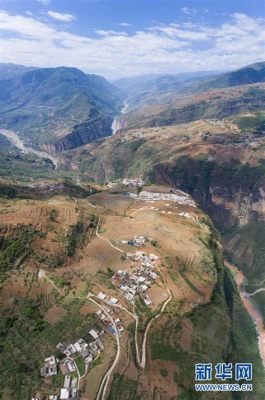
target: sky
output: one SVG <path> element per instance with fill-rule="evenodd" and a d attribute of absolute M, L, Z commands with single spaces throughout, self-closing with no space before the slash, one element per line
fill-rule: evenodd
<path fill-rule="evenodd" d="M 183 72 L 231 70 L 265 59 L 265 0 L 98 0 L 0 0 L 0 61 L 30 66 L 45 67 L 69 66 L 79 68 L 85 72 L 102 75 L 111 80 L 127 77 L 151 74 L 174 74 Z"/>

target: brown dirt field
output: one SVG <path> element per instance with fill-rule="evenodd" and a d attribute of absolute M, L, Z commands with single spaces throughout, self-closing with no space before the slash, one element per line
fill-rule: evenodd
<path fill-rule="evenodd" d="M 98 306 L 97 308 L 94 304 L 90 303 L 89 304 L 83 305 L 80 309 L 80 315 L 88 315 L 94 313 L 98 311 Z"/>
<path fill-rule="evenodd" d="M 173 371 L 176 371 L 176 367 L 175 363 L 167 361 L 159 360 L 155 360 L 150 363 L 149 362 L 149 366 L 147 374 L 149 377 L 149 391 L 150 395 L 147 400 L 153 399 L 153 394 L 156 388 L 157 391 L 161 393 L 161 399 L 173 399 L 177 398 L 178 392 L 178 387 L 173 377 Z M 165 370 L 167 372 L 167 376 L 161 376 L 161 371 Z"/>
<path fill-rule="evenodd" d="M 127 208 L 131 206 L 134 202 L 133 198 L 128 198 L 124 196 L 117 194 L 111 194 L 111 192 L 101 192 L 103 193 L 98 193 L 91 196 L 91 203 L 95 204 L 95 205 L 103 207 L 106 211 L 111 211 L 111 213 L 115 214 L 115 212 L 121 214 L 127 210 Z"/>
<path fill-rule="evenodd" d="M 158 285 L 153 285 L 148 291 L 148 295 L 149 295 L 151 299 L 153 304 L 152 303 L 151 309 L 154 310 L 158 309 L 159 305 L 160 305 L 167 299 L 168 295 L 167 291 L 162 287 L 156 286 Z"/>
<path fill-rule="evenodd" d="M 111 266 L 113 269 L 121 263 L 120 256 L 121 258 L 121 253 L 119 253 L 114 249 L 106 242 L 96 237 L 81 250 L 77 253 L 83 257 L 76 263 L 75 268 L 83 272 L 86 272 L 94 276 L 99 270 L 105 271 L 108 266 Z"/>
<path fill-rule="evenodd" d="M 66 226 L 72 224 L 76 222 L 77 214 L 74 207 L 73 202 L 69 201 L 62 197 L 58 197 L 45 202 L 30 200 L 19 200 L 15 202 L 9 201 L 10 206 L 7 213 L 1 215 L 0 219 L 2 223 L 10 225 L 23 224 L 28 225 L 32 225 L 35 229 L 40 230 L 46 226 L 49 214 L 52 209 L 57 209 L 58 215 L 56 218 L 57 223 L 61 226 Z M 1 205 L 0 206 L 1 211 Z"/>
<path fill-rule="evenodd" d="M 45 320 L 47 320 L 51 325 L 55 324 L 61 320 L 66 315 L 66 311 L 60 306 L 53 306 L 46 312 L 45 316 Z"/>
<path fill-rule="evenodd" d="M 23 276 L 19 276 L 18 274 L 12 274 L 4 283 L 1 291 L 0 302 L 0 306 L 4 308 L 8 307 L 6 308 L 13 307 L 13 303 L 14 297 L 18 296 L 19 297 L 25 297 L 27 296 L 28 288 L 24 285 L 24 281 Z"/>

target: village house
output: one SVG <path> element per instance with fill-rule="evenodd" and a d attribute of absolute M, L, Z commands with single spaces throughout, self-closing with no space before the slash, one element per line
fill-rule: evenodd
<path fill-rule="evenodd" d="M 86 364 L 90 364 L 93 360 L 93 356 L 92 353 L 88 353 L 90 354 L 84 359 L 84 361 Z"/>
<path fill-rule="evenodd" d="M 93 354 L 98 354 L 99 350 L 99 349 L 95 341 L 90 343 L 89 344 L 89 345 L 91 349 Z"/>
<path fill-rule="evenodd" d="M 66 364 L 64 362 L 60 364 L 60 369 L 62 374 L 65 375 L 69 372 L 68 371 Z"/>
<path fill-rule="evenodd" d="M 120 241 L 120 243 L 124 245 L 128 245 L 138 247 L 142 247 L 144 246 L 147 239 L 143 236 L 137 236 L 135 235 L 133 239 L 125 240 Z"/>
<path fill-rule="evenodd" d="M 71 376 L 67 374 L 65 377 L 64 382 L 64 388 L 70 388 L 71 386 L 72 377 Z"/>
<path fill-rule="evenodd" d="M 77 389 L 75 388 L 62 388 L 60 391 L 60 399 L 63 400 L 75 400 L 77 397 Z"/>
<path fill-rule="evenodd" d="M 44 360 L 44 364 L 40 371 L 41 376 L 43 377 L 47 377 L 57 375 L 58 371 L 57 366 L 57 361 L 55 357 L 56 356 L 50 356 Z"/>
<path fill-rule="evenodd" d="M 68 373 L 71 373 L 75 371 L 76 369 L 74 361 L 71 359 L 66 359 L 65 358 L 64 363 L 66 366 Z"/>
<path fill-rule="evenodd" d="M 80 352 L 80 356 L 84 359 L 85 359 L 89 356 L 90 352 L 86 350 L 83 350 Z"/>

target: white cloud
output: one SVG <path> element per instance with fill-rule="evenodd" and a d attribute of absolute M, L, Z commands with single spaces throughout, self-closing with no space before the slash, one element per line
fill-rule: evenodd
<path fill-rule="evenodd" d="M 123 27 L 130 27 L 133 25 L 131 24 L 126 22 L 123 22 L 116 24 Z"/>
<path fill-rule="evenodd" d="M 244 65 L 261 60 L 264 53 L 265 38 L 264 29 L 264 20 L 259 18 L 252 18 L 244 14 L 237 13 L 229 17 L 226 22 L 215 27 L 197 23 L 159 24 L 130 33 L 98 29 L 96 32 L 98 36 L 82 36 L 69 32 L 68 27 L 59 29 L 52 25 L 36 19 L 32 16 L 13 15 L 0 11 L 1 55 L 2 61 L 28 65 L 35 65 L 40 67 L 73 66 L 90 73 L 100 74 L 112 79 L 128 76 L 152 73 L 174 73 L 186 71 L 235 69 Z"/>
<path fill-rule="evenodd" d="M 184 14 L 189 15 L 196 14 L 197 10 L 192 8 L 186 7 L 182 7 L 181 10 Z"/>
<path fill-rule="evenodd" d="M 48 11 L 47 14 L 50 17 L 56 20 L 64 22 L 71 22 L 76 19 L 75 18 L 72 14 L 62 13 L 57 12 L 53 11 Z"/>
<path fill-rule="evenodd" d="M 50 3 L 50 0 L 37 0 L 38 2 L 46 6 Z"/>
<path fill-rule="evenodd" d="M 127 36 L 129 35 L 125 32 L 110 30 L 95 30 L 96 33 L 100 36 L 106 37 L 111 36 Z"/>

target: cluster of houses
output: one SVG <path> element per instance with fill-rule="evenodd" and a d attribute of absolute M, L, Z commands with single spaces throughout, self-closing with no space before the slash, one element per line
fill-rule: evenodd
<path fill-rule="evenodd" d="M 124 331 L 124 327 L 121 320 L 117 316 L 117 318 L 114 317 L 112 318 L 114 322 L 115 326 L 114 327 L 113 323 L 108 316 L 104 311 L 99 310 L 96 314 L 102 323 L 106 326 L 108 330 L 111 334 L 115 335 L 117 331 L 120 336 Z M 118 303 L 118 299 L 114 298 L 109 298 L 104 292 L 99 292 L 98 297 L 100 300 L 104 300 L 109 302 L 109 304 L 116 304 Z M 114 311 L 110 309 L 105 310 L 107 311 L 109 315 L 114 313 Z"/>
<path fill-rule="evenodd" d="M 125 186 L 130 187 L 139 187 L 144 185 L 145 183 L 145 181 L 141 178 L 131 178 L 133 179 L 127 178 L 123 178 L 125 179 L 114 181 L 110 181 L 106 183 L 106 186 L 109 188 L 113 188 L 111 187 L 115 186 L 119 183 L 120 183 Z"/>
<path fill-rule="evenodd" d="M 137 187 L 142 186 L 146 183 L 145 182 L 142 178 L 136 178 L 128 179 L 130 178 L 127 178 L 123 179 L 121 183 L 126 186 Z"/>
<path fill-rule="evenodd" d="M 104 350 L 104 346 L 100 337 L 104 334 L 104 330 L 99 333 L 96 329 L 92 329 L 88 332 L 93 339 L 89 344 L 85 342 L 85 340 L 81 338 L 74 343 L 67 346 L 62 343 L 57 344 L 57 349 L 67 357 L 61 362 L 60 367 L 61 371 L 64 375 L 68 373 L 74 372 L 76 368 L 72 357 L 80 356 L 84 360 L 86 372 L 90 369 L 92 361 L 100 352 Z"/>
<path fill-rule="evenodd" d="M 232 130 L 236 133 L 240 133 L 240 131 L 239 127 L 235 124 L 229 121 L 224 120 L 212 119 L 206 119 L 205 121 L 211 125 L 213 126 L 217 126 L 224 129 L 227 128 L 230 130 Z"/>
<path fill-rule="evenodd" d="M 89 371 L 92 362 L 104 348 L 101 338 L 104 333 L 104 329 L 100 332 L 95 329 L 91 329 L 89 333 L 93 340 L 88 344 L 82 337 L 73 343 L 66 345 L 63 343 L 59 343 L 55 346 L 64 356 L 63 360 L 59 361 L 54 355 L 44 359 L 44 364 L 40 371 L 42 377 L 48 377 L 56 375 L 60 372 L 65 376 L 63 388 L 60 389 L 60 395 L 51 395 L 45 398 L 48 400 L 55 400 L 59 399 L 66 400 L 74 400 L 78 398 L 78 377 L 70 375 L 76 372 L 77 368 L 75 359 L 79 357 L 83 360 L 85 374 Z M 43 400 L 38 398 L 32 398 L 32 400 Z"/>
<path fill-rule="evenodd" d="M 141 297 L 146 306 L 150 306 L 152 302 L 147 292 L 150 287 L 155 281 L 158 277 L 158 275 L 155 271 L 159 257 L 153 254 L 146 255 L 144 252 L 138 251 L 132 254 L 128 253 L 126 254 L 131 260 L 136 261 L 140 261 L 141 265 L 137 267 L 134 271 L 126 271 L 118 270 L 112 278 L 112 283 L 118 286 L 121 291 L 128 302 L 133 303 L 137 294 Z"/>
<path fill-rule="evenodd" d="M 183 205 L 187 205 L 189 206 L 196 207 L 196 205 L 194 201 L 187 195 L 183 194 L 169 193 L 165 193 L 153 192 L 141 191 L 138 196 L 134 194 L 129 194 L 132 196 L 138 198 L 138 200 L 145 201 L 153 202 L 156 201 L 169 201 L 176 202 Z"/>

